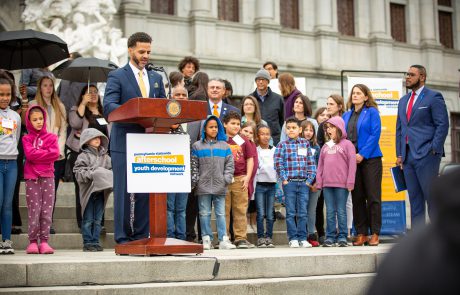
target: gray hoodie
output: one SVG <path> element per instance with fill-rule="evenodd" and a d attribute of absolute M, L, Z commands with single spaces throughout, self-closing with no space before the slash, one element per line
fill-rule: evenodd
<path fill-rule="evenodd" d="M 111 164 L 111 160 L 107 153 L 108 143 L 108 138 L 101 132 L 94 128 L 87 128 L 82 133 L 80 139 L 80 147 L 82 151 L 77 159 L 73 170 L 79 186 L 80 192 L 80 200 L 82 208 L 82 215 L 83 215 L 90 196 L 93 192 L 104 191 L 104 202 L 105 204 L 113 188 L 113 176 Z M 101 142 L 99 149 L 95 149 L 87 144 L 90 140 L 95 138 L 100 136 Z"/>
<path fill-rule="evenodd" d="M 20 138 L 21 126 L 21 119 L 18 113 L 10 109 L 10 106 L 5 109 L 0 109 L 0 159 L 5 160 L 16 160 L 18 153 L 17 145 Z M 8 128 L 4 127 L 4 119 L 6 124 L 6 120 L 12 121 L 13 128 Z"/>
<path fill-rule="evenodd" d="M 229 146 L 226 142 L 226 137 L 224 129 L 219 119 L 215 116 L 209 116 L 203 124 L 201 140 L 194 143 L 192 147 L 192 159 L 198 163 L 199 177 L 198 183 L 196 187 L 196 195 L 216 195 L 221 196 L 226 194 L 227 187 L 232 181 L 234 170 L 234 165 L 233 156 Z M 218 132 L 216 140 L 206 140 L 205 129 L 210 120 L 215 120 L 218 125 Z"/>

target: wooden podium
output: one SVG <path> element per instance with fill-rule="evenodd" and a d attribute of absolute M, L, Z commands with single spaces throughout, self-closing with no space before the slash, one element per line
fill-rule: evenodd
<path fill-rule="evenodd" d="M 133 98 L 111 113 L 108 118 L 110 122 L 129 123 L 136 123 L 146 128 L 146 133 L 168 133 L 171 125 L 201 120 L 207 118 L 207 102 L 201 101 L 178 100 L 141 98 Z M 149 200 L 149 205 L 150 237 L 148 238 L 122 244 L 115 245 L 115 253 L 121 255 L 143 255 L 145 256 L 156 255 L 194 253 L 203 253 L 203 245 L 167 237 L 167 193 L 150 193 Z"/>

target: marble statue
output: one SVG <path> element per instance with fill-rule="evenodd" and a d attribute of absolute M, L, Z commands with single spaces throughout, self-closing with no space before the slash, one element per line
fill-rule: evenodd
<path fill-rule="evenodd" d="M 25 0 L 25 7 L 22 17 L 25 27 L 57 35 L 67 43 L 70 52 L 77 51 L 85 57 L 95 57 L 103 59 L 108 59 L 120 66 L 124 64 L 127 60 L 127 52 L 126 47 L 127 39 L 123 38 L 123 34 L 121 30 L 112 26 L 113 18 L 117 10 L 114 0 Z"/>

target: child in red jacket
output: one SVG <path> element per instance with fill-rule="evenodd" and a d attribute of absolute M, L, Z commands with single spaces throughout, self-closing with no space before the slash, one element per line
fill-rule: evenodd
<path fill-rule="evenodd" d="M 54 134 L 46 131 L 46 112 L 41 106 L 33 106 L 28 109 L 25 119 L 28 134 L 23 137 L 23 146 L 26 159 L 24 167 L 24 174 L 28 212 L 28 228 L 29 244 L 26 250 L 26 254 L 54 254 L 54 249 L 49 246 L 48 242 L 55 196 L 54 171 L 54 163 L 59 157 L 58 137 Z M 40 239 L 40 246 L 37 244 Z"/>

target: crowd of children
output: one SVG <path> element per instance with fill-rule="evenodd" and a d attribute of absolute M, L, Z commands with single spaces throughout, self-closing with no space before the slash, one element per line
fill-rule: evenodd
<path fill-rule="evenodd" d="M 274 147 L 270 127 L 261 119 L 258 123 L 250 117 L 252 108 L 244 108 L 246 116 L 230 110 L 222 119 L 212 115 L 201 123 L 199 140 L 191 142 L 191 165 L 192 187 L 198 199 L 198 208 L 202 242 L 205 251 L 217 246 L 221 249 L 271 248 L 276 246 L 273 240 L 273 230 L 275 219 L 275 199 L 278 190 L 282 192 L 286 209 L 286 223 L 289 246 L 293 248 L 305 248 L 323 246 L 347 246 L 348 231 L 346 206 L 349 193 L 354 187 L 356 168 L 356 152 L 353 143 L 349 141 L 343 119 L 339 116 L 328 118 L 319 127 L 326 140 L 321 148 L 317 140 L 318 124 L 305 114 L 306 99 L 297 99 L 293 109 L 304 116 L 292 116 L 285 121 L 283 139 Z M 55 164 L 62 156 L 61 141 L 56 132 L 49 132 L 48 111 L 39 104 L 31 104 L 22 115 L 28 132 L 22 141 L 26 158 L 24 175 L 28 213 L 28 232 L 29 244 L 26 250 L 27 254 L 51 254 L 55 251 L 48 243 L 55 200 Z M 113 175 L 111 169 L 111 159 L 108 153 L 108 138 L 100 129 L 89 126 L 79 134 L 79 148 L 73 168 L 81 209 L 81 229 L 84 251 L 102 251 L 103 247 L 99 241 L 105 205 L 113 187 Z M 2 238 L 0 250 L 4 254 L 15 253 L 10 238 L 11 218 L 8 214 L 11 204 L 9 200 L 17 172 L 15 167 L 21 122 L 21 117 L 9 108 L 11 98 L 14 94 L 14 86 L 8 79 L 0 79 L 0 109 L 1 117 L 0 140 L 1 186 L 0 203 Z M 186 218 L 187 193 L 168 194 L 167 237 L 186 240 Z M 318 199 L 323 192 L 326 208 L 327 233 L 324 243 L 319 243 L 315 225 Z M 214 237 L 211 225 L 211 211 L 214 206 L 218 243 L 213 243 Z M 175 134 L 188 134 L 180 125 L 173 125 L 170 132 Z M 256 246 L 248 241 L 248 231 L 257 232 Z M 249 103 L 258 104 L 256 99 L 245 99 Z"/>

